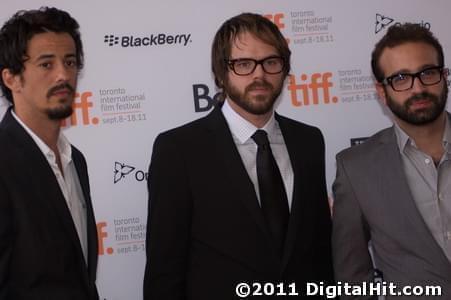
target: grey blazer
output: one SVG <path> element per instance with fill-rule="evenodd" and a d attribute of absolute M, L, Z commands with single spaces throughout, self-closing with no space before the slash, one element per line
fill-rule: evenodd
<path fill-rule="evenodd" d="M 373 263 L 368 247 L 368 242 L 371 241 L 374 263 L 382 273 L 385 281 L 394 283 L 399 286 L 404 285 L 440 285 L 442 289 L 442 297 L 434 297 L 433 299 L 451 299 L 451 264 L 430 232 L 415 204 L 408 185 L 397 144 L 394 128 L 390 127 L 379 132 L 362 144 L 345 150 L 337 154 L 337 175 L 333 186 L 334 198 L 333 233 L 332 237 L 334 266 L 336 280 L 344 282 L 372 281 L 374 270 Z M 414 299 L 431 299 L 425 296 Z M 358 297 L 358 299 L 372 299 L 369 297 Z M 395 299 L 404 299 L 402 296 Z"/>

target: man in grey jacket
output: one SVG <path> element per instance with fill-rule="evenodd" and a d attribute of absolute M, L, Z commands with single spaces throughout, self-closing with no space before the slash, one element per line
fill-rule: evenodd
<path fill-rule="evenodd" d="M 333 251 L 336 280 L 360 285 L 364 282 L 373 282 L 376 273 L 383 281 L 397 285 L 392 291 L 402 299 L 420 296 L 414 299 L 430 299 L 434 292 L 442 295 L 432 299 L 450 299 L 451 295 L 451 116 L 445 109 L 448 92 L 447 79 L 449 72 L 445 66 L 442 46 L 429 30 L 415 24 L 406 24 L 390 27 L 385 35 L 376 45 L 372 55 L 372 70 L 377 81 L 376 88 L 380 98 L 393 114 L 394 126 L 379 132 L 362 144 L 343 151 L 337 155 L 337 175 L 333 188 L 335 198 L 333 224 Z M 377 296 L 358 296 L 357 299 L 371 299 Z M 387 289 L 386 299 L 392 299 L 392 293 Z M 372 256 L 367 246 L 371 240 Z M 438 287 L 428 290 L 427 286 L 431 284 Z"/>

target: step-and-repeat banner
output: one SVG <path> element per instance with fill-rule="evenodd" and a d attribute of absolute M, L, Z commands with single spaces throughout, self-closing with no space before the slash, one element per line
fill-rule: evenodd
<path fill-rule="evenodd" d="M 142 282 L 145 263 L 145 236 L 147 216 L 147 196 L 146 183 L 153 142 L 158 133 L 203 116 L 210 111 L 217 93 L 210 69 L 210 49 L 214 33 L 225 20 L 239 13 L 248 11 L 264 14 L 278 26 L 289 42 L 292 53 L 292 71 L 287 81 L 277 109 L 280 114 L 320 127 L 326 139 L 327 176 L 329 191 L 335 175 L 335 153 L 391 124 L 390 115 L 378 101 L 370 68 L 370 54 L 376 41 L 382 37 L 388 27 L 405 22 L 414 22 L 431 29 L 440 40 L 445 50 L 445 55 L 451 60 L 451 36 L 449 32 L 449 15 L 451 2 L 444 0 L 426 1 L 422 0 L 374 1 L 341 0 L 267 1 L 256 0 L 202 1 L 198 0 L 130 1 L 73 1 L 65 0 L 43 1 L 23 0 L 19 1 L 1 0 L 0 19 L 2 25 L 16 10 L 36 8 L 43 5 L 59 7 L 71 13 L 80 23 L 86 58 L 86 62 L 79 81 L 74 113 L 65 123 L 64 132 L 85 155 L 88 162 L 92 194 L 99 235 L 99 246 L 98 286 L 102 299 L 113 300 L 142 299 Z M 0 98 L 0 118 L 6 109 L 7 102 Z"/>

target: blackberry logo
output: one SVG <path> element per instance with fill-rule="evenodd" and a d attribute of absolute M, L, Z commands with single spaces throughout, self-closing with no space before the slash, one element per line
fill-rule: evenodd
<path fill-rule="evenodd" d="M 375 34 L 379 33 L 382 30 L 389 25 L 395 20 L 377 13 L 376 16 Z"/>
<path fill-rule="evenodd" d="M 116 162 L 115 161 L 114 170 L 114 182 L 115 184 L 121 180 L 127 175 L 128 175 L 136 168 L 122 163 Z"/>
<path fill-rule="evenodd" d="M 111 46 L 115 45 L 119 43 L 119 37 L 117 37 L 113 35 L 109 34 L 111 35 L 105 35 L 104 38 L 104 42 L 108 44 L 110 46 Z"/>
<path fill-rule="evenodd" d="M 186 46 L 192 42 L 190 33 L 182 34 L 172 34 L 160 33 L 158 34 L 152 34 L 145 36 L 136 36 L 132 35 L 116 36 L 112 34 L 108 34 L 104 36 L 104 43 L 111 47 L 116 45 L 120 46 L 124 48 L 143 47 L 159 46 L 168 45 L 179 45 Z"/>

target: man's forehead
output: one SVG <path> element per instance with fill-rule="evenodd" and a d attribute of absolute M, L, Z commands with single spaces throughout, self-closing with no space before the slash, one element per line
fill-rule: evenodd
<path fill-rule="evenodd" d="M 27 54 L 30 56 L 51 55 L 66 55 L 75 54 L 76 49 L 74 39 L 67 33 L 60 33 L 47 32 L 43 33 L 39 33 L 35 35 L 28 41 L 27 48 Z"/>
<path fill-rule="evenodd" d="M 385 72 L 396 71 L 414 71 L 425 66 L 437 65 L 439 61 L 437 50 L 430 44 L 422 42 L 408 42 L 391 47 L 386 47 L 382 52 L 379 63 L 382 68 Z"/>

